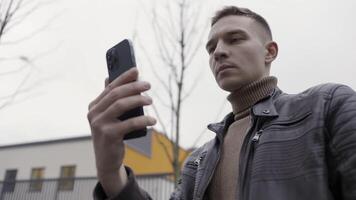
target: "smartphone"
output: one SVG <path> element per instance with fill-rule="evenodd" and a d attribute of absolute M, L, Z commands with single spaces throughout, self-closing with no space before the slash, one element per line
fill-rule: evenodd
<path fill-rule="evenodd" d="M 136 63 L 135 59 L 133 46 L 131 40 L 125 39 L 119 43 L 111 48 L 106 52 L 106 56 L 108 72 L 109 76 L 109 82 L 111 82 L 126 71 L 132 68 L 132 67 L 136 67 Z M 141 106 L 133 109 L 129 111 L 118 117 L 118 119 L 122 121 L 130 118 L 139 116 L 144 115 L 143 107 Z M 134 131 L 125 135 L 124 140 L 136 138 L 145 136 L 147 132 L 146 128 Z"/>

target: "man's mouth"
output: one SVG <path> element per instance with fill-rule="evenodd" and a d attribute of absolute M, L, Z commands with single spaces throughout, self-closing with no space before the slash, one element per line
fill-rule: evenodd
<path fill-rule="evenodd" d="M 225 70 L 225 69 L 234 68 L 234 66 L 230 64 L 224 63 L 225 64 L 218 65 L 216 69 L 216 75 L 217 75 L 221 72 Z"/>

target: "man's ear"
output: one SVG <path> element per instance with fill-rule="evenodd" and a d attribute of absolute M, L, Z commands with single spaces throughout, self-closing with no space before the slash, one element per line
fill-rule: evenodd
<path fill-rule="evenodd" d="M 278 54 L 278 46 L 276 42 L 272 41 L 268 42 L 265 46 L 266 48 L 265 61 L 266 65 L 270 65 L 272 61 L 274 61 Z"/>

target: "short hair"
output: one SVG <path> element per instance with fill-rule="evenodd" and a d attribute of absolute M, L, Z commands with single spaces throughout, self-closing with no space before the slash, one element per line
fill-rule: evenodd
<path fill-rule="evenodd" d="M 227 16 L 234 15 L 241 16 L 245 16 L 250 18 L 259 23 L 264 28 L 271 38 L 272 38 L 272 33 L 270 28 L 266 20 L 260 15 L 246 8 L 242 8 L 234 6 L 227 6 L 217 11 L 211 21 L 211 26 L 212 26 L 218 21 L 222 18 Z"/>

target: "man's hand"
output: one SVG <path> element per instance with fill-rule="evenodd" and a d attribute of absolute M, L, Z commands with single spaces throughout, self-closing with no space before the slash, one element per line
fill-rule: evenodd
<path fill-rule="evenodd" d="M 151 98 L 139 94 L 150 89 L 149 83 L 141 81 L 136 81 L 138 77 L 138 69 L 132 68 L 120 76 L 108 85 L 108 80 L 106 80 L 104 91 L 93 101 L 89 105 L 89 111 L 87 116 L 90 124 L 94 148 L 96 161 L 97 172 L 98 178 L 106 193 L 110 197 L 114 196 L 120 192 L 127 182 L 127 178 L 125 170 L 122 164 L 124 158 L 125 150 L 123 139 L 125 135 L 135 130 L 143 129 L 144 127 L 153 125 L 157 122 L 154 118 L 147 116 L 140 116 L 121 121 L 117 117 L 134 108 L 152 104 Z"/>

